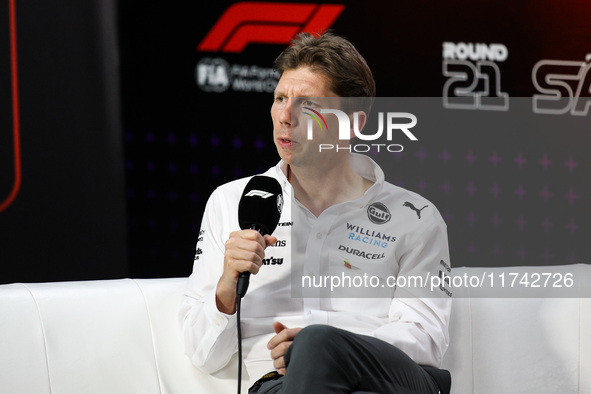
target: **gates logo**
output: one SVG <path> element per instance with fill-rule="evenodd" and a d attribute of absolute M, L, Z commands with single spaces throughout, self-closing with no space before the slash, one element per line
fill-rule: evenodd
<path fill-rule="evenodd" d="M 444 108 L 455 109 L 473 109 L 507 111 L 509 107 L 509 95 L 501 90 L 501 73 L 497 63 L 504 62 L 508 57 L 508 49 L 504 44 L 463 43 L 443 42 L 443 63 L 442 68 L 443 76 L 448 78 L 444 84 L 442 96 Z"/>
<path fill-rule="evenodd" d="M 224 13 L 198 46 L 198 51 L 224 52 L 237 53 L 242 52 L 249 43 L 274 44 L 288 44 L 293 36 L 303 31 L 307 32 L 318 33 L 328 29 L 334 22 L 344 9 L 344 5 L 334 4 L 312 4 L 256 2 L 240 2 L 230 6 Z"/>
<path fill-rule="evenodd" d="M 587 54 L 584 61 L 542 60 L 536 63 L 532 70 L 532 80 L 536 89 L 540 94 L 533 95 L 533 112 L 541 114 L 552 114 L 557 115 L 569 113 L 576 116 L 587 116 L 591 103 L 591 54 Z"/>

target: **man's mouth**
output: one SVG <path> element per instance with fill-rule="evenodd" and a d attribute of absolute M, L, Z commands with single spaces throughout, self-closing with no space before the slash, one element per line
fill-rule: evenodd
<path fill-rule="evenodd" d="M 280 137 L 279 139 L 278 137 L 279 144 L 284 147 L 290 147 L 296 141 L 292 141 L 292 139 L 288 137 Z"/>

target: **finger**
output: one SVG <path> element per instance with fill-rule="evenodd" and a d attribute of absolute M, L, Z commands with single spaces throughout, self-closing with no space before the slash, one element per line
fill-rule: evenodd
<path fill-rule="evenodd" d="M 267 343 L 267 348 L 270 350 L 276 347 L 281 341 L 281 339 L 276 335 Z M 276 334 L 278 334 L 285 329 L 287 329 L 287 327 L 280 322 L 277 321 L 273 323 L 273 330 L 274 330 Z"/>
<path fill-rule="evenodd" d="M 280 357 L 280 358 L 274 360 L 273 363 L 273 367 L 278 370 L 281 369 L 285 369 L 285 362 L 284 357 Z"/>
<path fill-rule="evenodd" d="M 289 347 L 294 342 L 290 341 L 285 341 L 287 342 L 283 342 L 272 349 L 270 355 L 273 360 L 278 359 L 283 357 Z"/>
<path fill-rule="evenodd" d="M 237 275 L 241 272 L 245 272 L 248 271 L 256 274 L 261 266 L 263 259 L 257 252 L 241 249 L 231 249 L 227 249 L 225 253 L 225 260 L 226 270 L 233 272 Z"/>
<path fill-rule="evenodd" d="M 239 237 L 243 239 L 248 240 L 255 241 L 261 245 L 261 247 L 265 248 L 266 246 L 265 238 L 257 231 L 253 230 L 242 230 L 237 232 L 236 232 Z"/>
<path fill-rule="evenodd" d="M 246 248 L 239 248 L 234 247 L 226 249 L 225 254 L 225 258 L 228 262 L 243 261 L 252 262 L 260 265 L 264 257 L 264 253 L 260 251 Z"/>
<path fill-rule="evenodd" d="M 226 243 L 226 247 L 228 247 L 228 243 L 232 246 L 240 246 L 242 247 L 249 246 L 251 249 L 254 248 L 255 243 L 259 245 L 263 250 L 267 246 L 265 240 L 257 231 L 253 230 L 242 230 L 240 231 L 236 231 L 231 233 L 229 238 Z"/>
<path fill-rule="evenodd" d="M 295 336 L 301 329 L 300 328 L 292 329 L 285 328 L 273 337 L 272 337 L 267 346 L 270 350 L 274 348 L 280 344 L 284 342 L 291 341 Z"/>
<path fill-rule="evenodd" d="M 274 330 L 277 334 L 281 332 L 283 330 L 288 328 L 280 322 L 278 321 L 277 321 L 273 323 L 273 328 Z"/>
<path fill-rule="evenodd" d="M 236 279 L 240 272 L 250 272 L 254 274 L 258 273 L 264 257 L 264 241 L 261 235 L 252 230 L 245 231 L 233 232 L 225 244 L 225 250 L 224 254 L 225 262 L 225 270 L 232 272 L 232 276 Z"/>
<path fill-rule="evenodd" d="M 273 349 L 278 345 L 286 340 L 285 332 L 286 328 L 280 330 L 277 334 L 270 339 L 267 345 L 267 347 L 269 350 Z M 276 329 L 275 323 L 273 326 L 275 330 L 280 329 L 278 325 Z"/>
<path fill-rule="evenodd" d="M 266 243 L 265 248 L 270 246 L 276 244 L 277 240 L 277 238 L 273 236 L 269 235 L 265 235 L 264 237 L 265 243 Z"/>
<path fill-rule="evenodd" d="M 251 241 L 233 241 L 229 240 L 226 244 L 225 256 L 238 260 L 246 260 L 253 261 L 264 258 L 264 252 L 258 243 Z"/>

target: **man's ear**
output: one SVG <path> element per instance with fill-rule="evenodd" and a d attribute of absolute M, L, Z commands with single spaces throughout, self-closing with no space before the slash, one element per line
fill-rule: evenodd
<path fill-rule="evenodd" d="M 361 132 L 365 126 L 367 122 L 367 114 L 363 111 L 355 111 L 351 117 L 350 122 L 351 126 L 350 131 L 350 137 L 351 139 L 356 137 L 356 135 L 354 131 L 355 124 L 359 125 L 358 126 L 358 132 Z M 357 118 L 357 120 L 354 119 Z"/>

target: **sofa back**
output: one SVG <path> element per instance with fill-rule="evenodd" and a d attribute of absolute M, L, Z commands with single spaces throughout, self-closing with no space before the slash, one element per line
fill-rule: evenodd
<path fill-rule="evenodd" d="M 187 357 L 183 354 L 177 312 L 186 283 L 186 278 L 168 279 L 132 279 L 32 284 L 13 284 L 0 286 L 0 392 L 8 394 L 77 394 L 86 393 L 133 394 L 167 393 L 171 394 L 230 393 L 235 392 L 236 357 L 225 369 L 211 376 L 203 374 L 193 367 Z M 444 359 L 444 367 L 451 369 L 453 380 L 452 393 L 591 393 L 591 299 L 543 299 L 455 298 L 450 328 L 451 345 Z M 481 272 L 475 268 L 460 268 L 454 274 Z M 245 377 L 242 386 L 245 393 L 248 385 Z"/>

